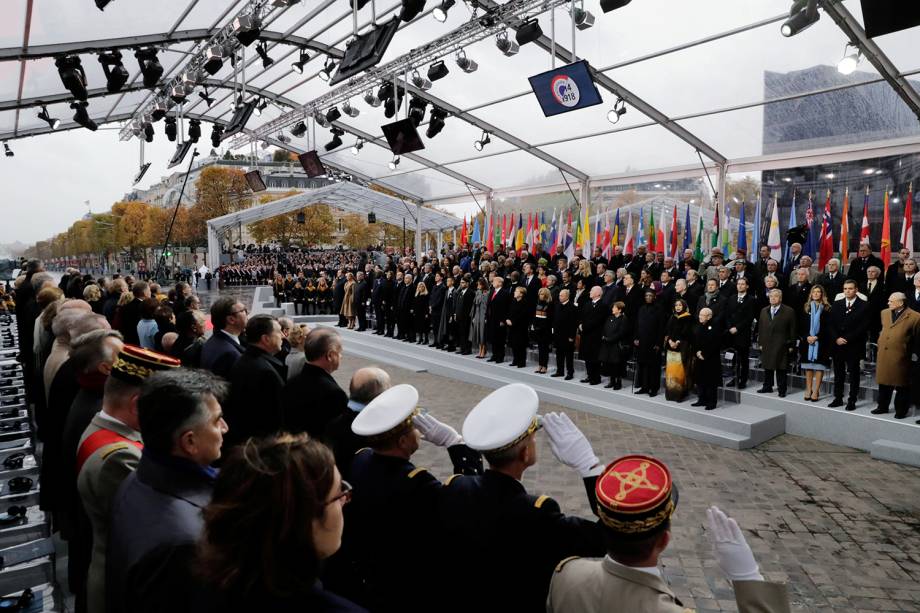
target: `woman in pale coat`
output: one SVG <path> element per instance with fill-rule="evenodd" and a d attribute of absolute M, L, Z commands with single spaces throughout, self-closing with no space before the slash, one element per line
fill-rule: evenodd
<path fill-rule="evenodd" d="M 355 279 L 353 273 L 347 273 L 346 278 L 346 282 L 344 288 L 344 295 L 342 305 L 340 309 L 340 314 L 348 320 L 348 329 L 354 329 L 355 325 L 356 313 L 354 306 Z"/>
<path fill-rule="evenodd" d="M 478 346 L 479 352 L 477 358 L 482 359 L 486 357 L 486 323 L 485 319 L 489 296 L 489 288 L 488 283 L 484 278 L 480 277 L 477 282 L 477 291 L 475 296 L 471 313 L 471 320 L 470 339 L 471 343 Z"/>

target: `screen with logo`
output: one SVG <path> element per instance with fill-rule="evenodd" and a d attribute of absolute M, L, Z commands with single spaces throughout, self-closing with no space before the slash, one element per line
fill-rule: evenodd
<path fill-rule="evenodd" d="M 562 113 L 600 104 L 602 99 L 592 77 L 590 68 L 586 59 L 529 77 L 530 83 L 545 116 L 549 117 Z"/>

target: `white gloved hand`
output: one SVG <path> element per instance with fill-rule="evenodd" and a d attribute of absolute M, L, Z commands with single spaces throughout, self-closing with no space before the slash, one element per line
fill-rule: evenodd
<path fill-rule="evenodd" d="M 428 414 L 418 414 L 413 419 L 414 424 L 425 440 L 437 446 L 444 447 L 449 447 L 458 444 L 462 442 L 462 438 L 458 432 L 450 426 L 440 421 Z"/>
<path fill-rule="evenodd" d="M 576 470 L 582 478 L 597 476 L 601 473 L 602 467 L 588 440 L 565 413 L 549 413 L 543 416 L 542 423 L 548 436 L 552 452 L 560 462 Z"/>
<path fill-rule="evenodd" d="M 763 577 L 760 573 L 758 565 L 753 555 L 752 551 L 735 520 L 726 516 L 718 507 L 712 506 L 707 511 L 709 527 L 709 538 L 713 546 L 720 568 L 730 581 L 763 581 Z"/>

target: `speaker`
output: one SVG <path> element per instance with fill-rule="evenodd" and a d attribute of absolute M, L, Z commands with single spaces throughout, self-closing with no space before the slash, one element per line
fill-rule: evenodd
<path fill-rule="evenodd" d="M 305 213 L 303 212 L 299 212 L 296 216 L 296 223 L 301 224 L 305 224 Z"/>
<path fill-rule="evenodd" d="M 902 0 L 861 0 L 861 5 L 865 30 L 868 37 L 872 38 L 914 27 L 920 25 L 920 5 L 916 2 L 906 2 Z"/>
<path fill-rule="evenodd" d="M 370 224 L 375 224 L 376 222 L 376 214 L 373 212 L 369 212 L 367 215 L 367 222 Z"/>

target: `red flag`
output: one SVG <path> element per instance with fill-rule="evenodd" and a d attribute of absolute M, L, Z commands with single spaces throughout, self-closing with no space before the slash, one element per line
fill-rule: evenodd
<path fill-rule="evenodd" d="M 912 184 L 911 182 L 905 204 L 900 241 L 902 249 L 906 249 L 913 252 L 913 239 L 912 216 Z"/>
<path fill-rule="evenodd" d="M 870 245 L 870 230 L 868 218 L 869 194 L 869 188 L 867 185 L 864 200 L 864 210 L 860 234 L 860 244 L 865 244 Z"/>
<path fill-rule="evenodd" d="M 841 223 L 840 240 L 840 253 L 842 262 L 848 262 L 848 233 L 849 227 L 848 210 L 849 206 L 848 187 L 845 192 L 845 193 Z"/>
<path fill-rule="evenodd" d="M 488 252 L 494 252 L 494 219 L 492 213 L 489 216 L 489 221 L 487 231 L 486 247 Z"/>
<path fill-rule="evenodd" d="M 823 270 L 827 263 L 833 256 L 832 218 L 831 211 L 830 190 L 828 190 L 826 200 L 822 223 L 821 232 L 819 240 L 819 260 L 818 265 L 820 270 Z"/>
<path fill-rule="evenodd" d="M 673 217 L 672 222 L 670 243 L 671 251 L 670 256 L 676 259 L 678 250 L 678 227 L 677 206 L 675 206 L 673 210 Z"/>
<path fill-rule="evenodd" d="M 883 220 L 880 255 L 886 270 L 890 264 L 891 260 L 890 222 L 889 209 L 889 199 L 887 189 L 884 196 Z"/>
<path fill-rule="evenodd" d="M 465 213 L 463 219 L 463 224 L 460 236 L 460 241 L 461 245 L 466 245 L 468 236 L 467 233 L 467 226 Z"/>

